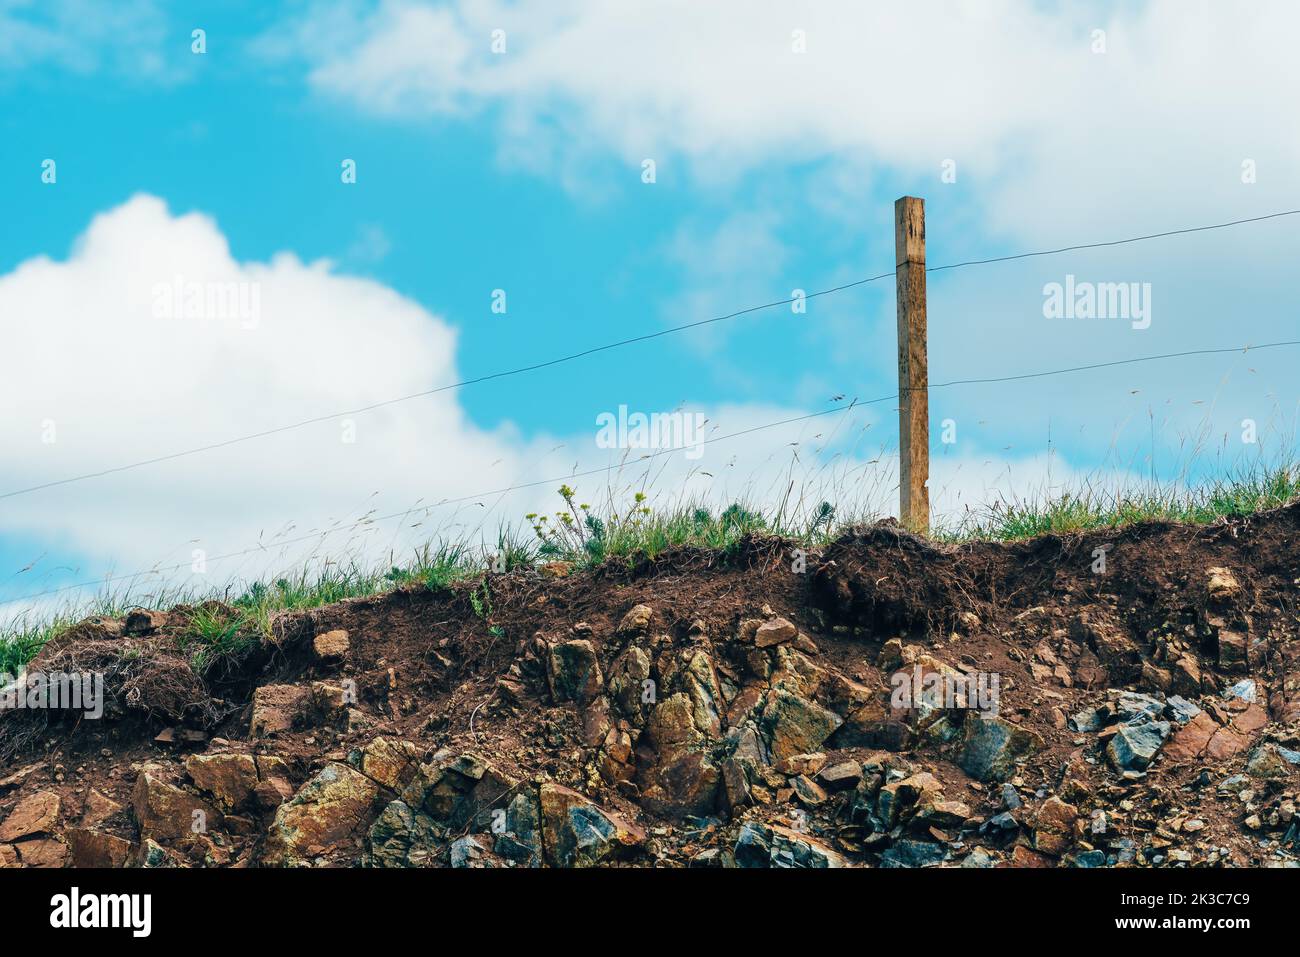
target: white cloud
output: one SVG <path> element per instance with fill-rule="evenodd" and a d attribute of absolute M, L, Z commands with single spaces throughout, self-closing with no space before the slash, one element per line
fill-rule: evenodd
<path fill-rule="evenodd" d="M 827 160 L 822 187 L 807 198 L 816 208 L 858 218 L 857 205 L 838 202 L 886 167 L 937 194 L 941 162 L 956 160 L 960 184 L 977 184 L 987 231 L 1014 238 L 1058 239 L 1066 222 L 1071 235 L 1110 232 L 1127 221 L 1177 224 L 1186 218 L 1190 190 L 1199 210 L 1252 208 L 1285 195 L 1287 172 L 1300 160 L 1300 128 L 1278 119 L 1291 114 L 1300 80 L 1300 60 L 1290 54 L 1300 9 L 1285 1 L 1196 5 L 1164 0 L 1099 12 L 1081 4 L 1052 8 L 1026 0 L 868 4 L 847 0 L 795 3 L 784 0 L 630 0 L 617 4 L 588 0 L 520 6 L 495 0 L 464 0 L 436 5 L 390 0 L 366 17 L 352 5 L 318 4 L 296 26 L 316 89 L 373 111 L 422 118 L 498 105 L 504 155 L 582 187 L 567 164 L 573 155 L 613 155 L 633 166 L 646 156 L 658 158 L 661 178 L 679 156 L 709 181 L 769 160 Z M 1248 192 L 1240 181 L 1241 163 L 1256 160 L 1260 181 Z M 490 54 L 490 33 L 506 30 L 508 53 Z M 806 33 L 806 53 L 792 52 L 792 32 Z M 1093 52 L 1096 30 L 1105 32 L 1105 53 Z"/>
<path fill-rule="evenodd" d="M 182 56 L 190 56 L 188 30 L 182 35 L 169 35 L 165 15 L 156 0 L 124 0 L 109 4 L 75 0 L 0 0 L 0 71 L 27 69 L 48 63 L 75 73 L 88 74 L 107 69 L 130 76 L 147 77 L 154 82 L 180 76 L 184 71 Z M 169 39 L 175 44 L 169 54 Z"/>

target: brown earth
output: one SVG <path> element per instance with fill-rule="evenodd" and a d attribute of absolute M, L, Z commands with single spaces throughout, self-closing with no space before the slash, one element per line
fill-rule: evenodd
<path fill-rule="evenodd" d="M 274 641 L 197 675 L 177 640 L 194 609 L 134 612 L 124 620 L 90 619 L 42 650 L 29 671 L 104 674 L 104 717 L 23 708 L 0 714 L 0 866 L 1012 866 L 1292 866 L 1300 850 L 1295 805 L 1300 784 L 1300 505 L 1210 525 L 1156 524 L 1013 544 L 936 545 L 881 522 L 805 555 L 778 539 L 748 539 L 729 555 L 683 548 L 654 560 L 571 573 L 562 563 L 441 590 L 416 587 L 277 618 Z M 904 677 L 957 692 L 933 701 L 899 697 Z"/>

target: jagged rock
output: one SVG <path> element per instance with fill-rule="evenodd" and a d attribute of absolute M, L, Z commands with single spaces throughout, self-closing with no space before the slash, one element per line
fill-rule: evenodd
<path fill-rule="evenodd" d="M 449 858 L 451 868 L 467 868 L 472 867 L 483 857 L 484 849 L 480 843 L 473 837 L 468 835 L 455 840 L 451 845 Z"/>
<path fill-rule="evenodd" d="M 416 811 L 399 799 L 389 803 L 374 822 L 369 833 L 370 852 L 368 862 L 372 867 L 391 868 L 411 868 L 428 866 L 432 859 L 434 844 L 439 834 L 439 829 L 428 815 Z"/>
<path fill-rule="evenodd" d="M 504 830 L 499 832 L 495 826 L 493 830 L 497 837 L 493 850 L 499 856 L 533 868 L 542 866 L 542 838 L 540 812 L 535 792 L 529 791 L 515 795 L 506 807 L 503 820 Z"/>
<path fill-rule="evenodd" d="M 133 794 L 132 804 L 135 817 L 140 827 L 141 840 L 173 841 L 179 838 L 219 827 L 223 818 L 218 810 L 198 797 L 167 782 L 159 776 L 160 770 L 155 766 L 147 766 L 139 772 Z"/>
<path fill-rule="evenodd" d="M 843 761 L 822 768 L 816 775 L 816 780 L 829 790 L 834 791 L 855 787 L 862 777 L 862 765 L 856 761 Z"/>
<path fill-rule="evenodd" d="M 1208 597 L 1214 602 L 1226 602 L 1234 599 L 1241 593 L 1241 586 L 1236 577 L 1231 570 L 1221 567 L 1212 567 L 1207 570 L 1207 583 L 1206 588 Z"/>
<path fill-rule="evenodd" d="M 313 640 L 313 651 L 316 658 L 322 661 L 334 661 L 346 657 L 350 649 L 350 641 L 348 631 L 341 629 L 336 629 L 317 635 Z"/>
<path fill-rule="evenodd" d="M 977 846 L 963 860 L 960 866 L 964 868 L 975 868 L 984 869 L 996 867 L 998 858 L 985 848 Z"/>
<path fill-rule="evenodd" d="M 969 774 L 981 781 L 1001 780 L 1010 774 L 1017 758 L 1041 749 L 1044 743 L 1038 734 L 1010 723 L 1000 718 L 969 715 L 963 725 L 963 747 L 957 759 L 958 765 Z"/>
<path fill-rule="evenodd" d="M 1078 817 L 1078 809 L 1074 806 L 1066 803 L 1056 796 L 1051 796 L 1039 809 L 1035 817 L 1034 849 L 1054 857 L 1060 857 L 1066 852 L 1072 843 L 1075 824 Z"/>
<path fill-rule="evenodd" d="M 185 867 L 185 861 L 179 854 L 159 844 L 151 838 L 142 841 L 138 856 L 139 866 L 147 869 Z"/>
<path fill-rule="evenodd" d="M 327 854 L 344 843 L 352 840 L 368 826 L 381 790 L 376 783 L 347 765 L 333 763 L 328 765 L 307 782 L 292 799 L 279 807 L 269 831 L 264 862 L 271 866 L 295 866 L 308 863 L 314 858 Z"/>
<path fill-rule="evenodd" d="M 1255 749 L 1251 754 L 1246 767 L 1246 772 L 1253 777 L 1266 780 L 1277 780 L 1289 778 L 1294 770 L 1294 766 L 1300 759 L 1300 753 L 1283 749 L 1272 743 L 1267 743 Z"/>
<path fill-rule="evenodd" d="M 658 763 L 645 774 L 640 804 L 651 812 L 660 816 L 675 817 L 710 814 L 715 809 L 722 773 L 707 754 L 699 751 L 682 751 Z"/>
<path fill-rule="evenodd" d="M 925 827 L 936 827 L 942 829 L 959 828 L 971 817 L 971 808 L 963 802 L 937 800 L 931 797 L 923 803 L 919 804 L 913 819 L 914 824 Z"/>
<path fill-rule="evenodd" d="M 943 862 L 947 857 L 948 852 L 945 846 L 937 843 L 907 839 L 902 839 L 897 841 L 879 856 L 879 866 L 883 868 L 910 868 L 930 866 Z"/>
<path fill-rule="evenodd" d="M 555 867 L 587 867 L 636 854 L 646 837 L 641 829 L 625 821 L 621 816 L 607 811 L 577 792 L 550 782 L 544 782 L 539 789 L 540 816 L 546 862 Z"/>
<path fill-rule="evenodd" d="M 52 838 L 27 840 L 13 845 L 23 866 L 38 868 L 58 868 L 66 866 L 69 856 L 69 849 L 63 842 Z"/>
<path fill-rule="evenodd" d="M 754 644 L 761 649 L 787 643 L 795 640 L 798 635 L 798 629 L 794 624 L 783 618 L 777 618 L 770 621 L 763 622 L 756 630 L 754 636 Z"/>
<path fill-rule="evenodd" d="M 124 810 L 123 805 L 92 788 L 87 795 L 81 819 L 82 826 L 92 828 L 112 818 Z"/>
<path fill-rule="evenodd" d="M 621 620 L 617 630 L 621 635 L 633 635 L 645 633 L 652 621 L 654 612 L 649 606 L 638 604 L 628 611 Z"/>
<path fill-rule="evenodd" d="M 254 759 L 250 754 L 229 753 L 208 755 L 190 755 L 185 762 L 186 771 L 197 788 L 213 796 L 224 810 L 232 811 L 243 805 L 253 794 L 258 782 L 258 770 Z"/>
<path fill-rule="evenodd" d="M 1232 727 L 1222 726 L 1206 711 L 1202 711 L 1172 735 L 1164 749 L 1167 761 L 1191 763 L 1206 758 L 1213 760 L 1225 760 L 1235 756 L 1247 748 L 1250 741 L 1248 736 Z"/>
<path fill-rule="evenodd" d="M 495 767 L 474 754 L 464 754 L 452 760 L 437 761 L 421 766 L 400 795 L 411 807 L 425 811 L 435 821 L 454 830 L 471 826 L 476 830 L 487 830 L 491 825 L 491 810 L 501 806 L 503 797 L 517 786 L 517 782 L 498 772 Z"/>
<path fill-rule="evenodd" d="M 265 736 L 292 729 L 295 721 L 308 704 L 309 690 L 297 685 L 268 685 L 257 688 L 254 693 L 249 733 L 255 737 Z"/>
<path fill-rule="evenodd" d="M 321 681 L 313 681 L 309 687 L 306 698 L 305 715 L 312 723 L 335 725 L 345 720 L 354 702 L 351 688 L 337 683 Z"/>
<path fill-rule="evenodd" d="M 25 797 L 19 802 L 0 826 L 0 842 L 11 842 L 34 835 L 51 832 L 57 822 L 62 802 L 56 793 L 39 791 Z"/>
<path fill-rule="evenodd" d="M 1114 768 L 1119 772 L 1132 771 L 1139 772 L 1145 770 L 1170 734 L 1171 724 L 1166 721 L 1148 721 L 1141 724 L 1129 724 L 1121 725 L 1107 746 L 1107 755 Z"/>
<path fill-rule="evenodd" d="M 583 704 L 592 701 L 603 687 L 603 680 L 598 660 L 591 642 L 580 639 L 554 643 L 550 648 L 547 660 L 547 675 L 552 696 L 556 702 L 573 701 Z"/>
<path fill-rule="evenodd" d="M 800 832 L 781 826 L 750 822 L 741 827 L 733 852 L 737 866 L 744 868 L 786 868 L 815 869 L 844 867 L 844 860 L 842 856 L 820 842 Z"/>
<path fill-rule="evenodd" d="M 63 836 L 68 845 L 72 866 L 80 868 L 118 868 L 126 866 L 136 852 L 137 845 L 123 838 L 87 827 L 67 828 Z"/>
<path fill-rule="evenodd" d="M 375 782 L 392 791 L 398 791 L 413 779 L 419 770 L 419 749 L 410 742 L 380 737 L 375 738 L 363 747 L 349 754 L 349 763 Z"/>
<path fill-rule="evenodd" d="M 646 651 L 638 646 L 632 645 L 618 658 L 613 666 L 610 681 L 610 689 L 614 703 L 624 715 L 641 717 L 646 711 L 651 703 L 646 700 L 651 671 L 651 660 Z"/>
<path fill-rule="evenodd" d="M 1253 679 L 1243 679 L 1224 691 L 1224 698 L 1235 698 L 1248 703 L 1253 703 L 1257 701 L 1257 685 Z"/>
<path fill-rule="evenodd" d="M 773 690 L 766 697 L 759 726 L 768 741 L 771 754 L 777 760 L 816 750 L 844 722 L 839 716 L 815 703 L 786 691 Z"/>

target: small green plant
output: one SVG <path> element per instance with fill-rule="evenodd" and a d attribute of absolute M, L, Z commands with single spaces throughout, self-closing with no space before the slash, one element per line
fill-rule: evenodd
<path fill-rule="evenodd" d="M 212 602 L 201 605 L 193 611 L 178 638 L 179 649 L 189 659 L 192 669 L 199 674 L 206 674 L 219 666 L 230 667 L 260 641 L 261 634 L 254 619 L 245 610 Z"/>

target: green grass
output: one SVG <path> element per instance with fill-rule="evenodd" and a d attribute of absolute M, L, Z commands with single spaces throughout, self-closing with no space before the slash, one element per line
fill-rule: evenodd
<path fill-rule="evenodd" d="M 429 543 L 416 550 L 405 564 L 373 567 L 357 563 L 323 562 L 268 581 L 258 581 L 209 592 L 170 588 L 145 592 L 130 587 L 40 614 L 32 610 L 0 629 L 0 672 L 15 674 L 52 638 L 90 615 L 120 617 L 133 607 L 169 608 L 182 603 L 195 608 L 178 641 L 197 672 L 205 673 L 245 653 L 252 644 L 271 635 L 274 616 L 413 585 L 442 589 L 459 582 L 479 582 L 470 597 L 485 619 L 490 613 L 490 593 L 484 577 L 562 560 L 579 569 L 609 561 L 654 558 L 675 547 L 692 546 L 728 553 L 748 534 L 775 535 L 810 548 L 826 544 L 852 525 L 874 519 L 871 515 L 842 513 L 827 502 L 788 495 L 766 512 L 741 503 L 713 511 L 703 503 L 685 502 L 660 512 L 642 492 L 616 506 L 609 496 L 599 509 L 584 501 L 575 489 L 560 487 L 558 509 L 550 515 L 529 514 L 525 526 L 500 528 L 494 541 L 485 545 L 464 540 Z M 1136 490 L 1109 490 L 1099 485 L 1076 493 L 1035 501 L 999 501 L 934 530 L 932 538 L 945 542 L 1021 540 L 1044 534 L 1065 534 L 1153 520 L 1205 523 L 1277 507 L 1300 499 L 1300 469 L 1290 466 L 1231 477 L 1189 489 L 1158 485 Z M 214 598 L 223 606 L 203 606 Z"/>
<path fill-rule="evenodd" d="M 1289 467 L 1217 481 L 1188 490 L 1157 486 L 1135 491 L 1089 489 L 1040 502 L 999 502 L 971 514 L 962 522 L 937 530 L 935 537 L 947 541 L 991 540 L 1014 541 L 1046 534 L 1064 534 L 1102 528 L 1118 528 L 1145 521 L 1169 521 L 1203 524 L 1283 506 L 1300 498 L 1300 470 Z"/>

